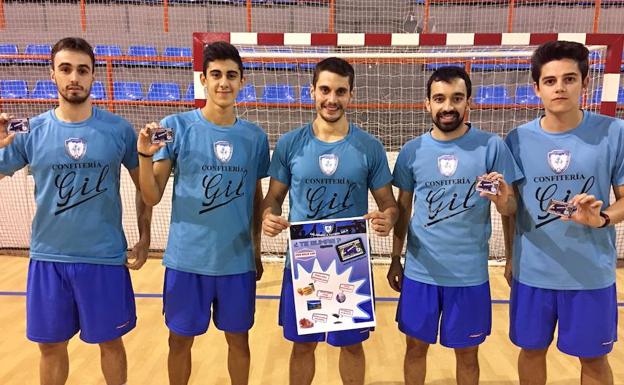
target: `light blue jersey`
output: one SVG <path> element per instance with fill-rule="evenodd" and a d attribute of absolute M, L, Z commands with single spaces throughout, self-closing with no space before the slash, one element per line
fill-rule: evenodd
<path fill-rule="evenodd" d="M 393 184 L 402 190 L 414 193 L 413 212 L 409 226 L 405 273 L 408 278 L 424 283 L 442 286 L 476 286 L 488 281 L 487 263 L 489 250 L 488 245 L 491 232 L 490 210 L 491 202 L 474 189 L 477 176 L 496 171 L 503 175 L 509 185 L 522 177 L 508 148 L 498 136 L 472 127 L 461 137 L 448 141 L 438 141 L 427 133 L 406 143 L 400 152 L 395 165 Z"/>
<path fill-rule="evenodd" d="M 154 155 L 154 161 L 170 159 L 174 170 L 174 182 L 171 218 L 168 241 L 163 260 L 164 265 L 175 270 L 206 275 L 224 275 L 239 274 L 255 270 L 252 236 L 253 203 L 257 180 L 266 177 L 269 163 L 269 149 L 267 136 L 260 127 L 248 121 L 239 119 L 231 126 L 217 126 L 205 119 L 200 109 L 168 116 L 161 121 L 161 126 L 173 128 L 176 139 Z"/>
<path fill-rule="evenodd" d="M 525 177 L 517 186 L 521 196 L 518 207 L 513 252 L 513 273 L 516 280 L 526 285 L 539 288 L 567 290 L 596 289 L 608 287 L 615 282 L 615 266 L 616 262 L 615 231 L 614 226 L 598 229 L 571 222 L 560 221 L 559 217 L 546 212 L 550 199 L 567 201 L 577 194 L 584 193 L 592 194 L 604 202 L 603 210 L 609 205 L 610 186 L 624 185 L 624 121 L 617 119 L 584 111 L 583 119 L 579 126 L 564 133 L 548 133 L 541 128 L 540 118 L 514 129 L 507 137 L 506 141 Z"/>
<path fill-rule="evenodd" d="M 368 211 L 368 190 L 376 190 L 390 183 L 392 179 L 388 165 L 385 151 L 380 141 L 353 124 L 349 124 L 349 131 L 345 138 L 333 143 L 324 142 L 315 137 L 311 123 L 283 135 L 278 142 L 274 151 L 269 171 L 270 176 L 289 187 L 289 201 L 290 207 L 289 218 L 291 222 L 364 216 Z"/>
<path fill-rule="evenodd" d="M 131 125 L 121 117 L 93 107 L 91 117 L 83 122 L 69 123 L 58 120 L 53 109 L 30 120 L 31 133 L 17 135 L 12 145 L 0 150 L 0 174 L 9 175 L 29 164 L 35 181 L 36 214 L 32 225 L 31 258 L 44 261 L 89 263 L 118 265 L 125 263 L 127 246 L 121 219 L 122 207 L 119 193 L 121 163 L 130 171 L 138 166 L 136 146 L 136 135 Z"/>

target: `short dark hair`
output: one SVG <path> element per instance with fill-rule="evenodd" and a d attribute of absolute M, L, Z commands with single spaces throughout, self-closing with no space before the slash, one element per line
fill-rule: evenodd
<path fill-rule="evenodd" d="M 92 46 L 85 40 L 81 38 L 77 37 L 67 37 L 58 41 L 53 47 L 51 51 L 51 66 L 54 67 L 54 60 L 57 53 L 63 50 L 68 50 L 83 53 L 89 56 L 91 60 L 92 67 L 92 71 L 96 70 L 95 69 L 95 57 Z"/>
<path fill-rule="evenodd" d="M 550 61 L 566 59 L 570 59 L 577 62 L 583 82 L 588 75 L 589 65 L 589 51 L 582 43 L 567 41 L 550 41 L 539 46 L 533 53 L 531 60 L 531 75 L 534 82 L 539 85 L 539 81 L 542 67 Z"/>
<path fill-rule="evenodd" d="M 352 91 L 354 86 L 354 82 L 355 72 L 353 66 L 349 63 L 343 59 L 335 57 L 329 57 L 317 63 L 314 70 L 312 83 L 313 87 L 315 87 L 319 77 L 320 73 L 324 71 L 328 71 L 339 75 L 344 77 L 348 77 L 350 91 Z"/>
<path fill-rule="evenodd" d="M 427 99 L 431 98 L 431 87 L 433 82 L 437 82 L 441 81 L 447 83 L 451 83 L 455 79 L 463 79 L 465 83 L 467 93 L 466 97 L 470 99 L 472 92 L 472 85 L 471 80 L 468 74 L 464 68 L 455 66 L 443 66 L 435 70 L 430 77 L 427 82 L 426 90 L 427 94 Z"/>
<path fill-rule="evenodd" d="M 217 41 L 204 46 L 203 52 L 203 62 L 202 71 L 205 77 L 209 63 L 218 60 L 233 60 L 238 66 L 242 78 L 243 75 L 243 64 L 239 52 L 236 47 L 229 43 L 224 41 Z"/>

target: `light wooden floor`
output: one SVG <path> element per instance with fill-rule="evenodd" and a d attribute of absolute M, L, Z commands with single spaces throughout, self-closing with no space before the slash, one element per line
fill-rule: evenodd
<path fill-rule="evenodd" d="M 24 258 L 0 256 L 0 325 L 0 385 L 38 384 L 38 348 L 25 338 L 25 296 L 16 294 L 24 292 L 28 259 Z M 138 327 L 125 337 L 128 356 L 130 385 L 158 385 L 167 383 L 166 362 L 168 333 L 161 314 L 161 297 L 137 298 Z M 251 384 L 287 384 L 290 344 L 284 340 L 277 324 L 278 300 L 269 298 L 257 300 L 256 323 L 250 334 L 250 342 L 252 357 Z M 377 301 L 378 326 L 365 345 L 367 364 L 366 383 L 370 385 L 393 385 L 402 383 L 402 364 L 405 345 L 403 336 L 398 330 L 394 321 L 397 301 Z M 508 341 L 508 304 L 493 304 L 493 333 L 480 349 L 481 383 L 501 385 L 517 384 L 516 365 L 517 349 Z M 226 344 L 223 336 L 212 325 L 208 333 L 196 339 L 193 351 L 193 371 L 190 384 L 228 384 L 226 364 Z M 98 347 L 84 344 L 75 337 L 70 344 L 70 374 L 68 384 L 84 385 L 105 384 L 99 368 Z M 437 385 L 454 384 L 454 356 L 451 350 L 434 345 L 429 352 L 427 383 Z M 549 384 L 561 385 L 578 384 L 579 370 L 578 360 L 561 353 L 553 346 L 548 358 Z M 321 344 L 317 350 L 317 371 L 314 385 L 340 385 L 337 365 L 338 349 Z M 161 294 L 163 270 L 159 260 L 149 260 L 142 270 L 133 274 L 135 292 L 139 294 Z M 265 275 L 258 287 L 258 295 L 279 296 L 282 266 L 278 264 L 265 264 Z M 624 342 L 618 342 L 610 358 L 616 385 L 624 385 Z M 493 299 L 508 300 L 509 291 L 502 277 L 502 268 L 490 267 Z M 397 298 L 385 281 L 385 266 L 375 266 L 376 290 L 378 298 Z M 618 302 L 624 302 L 624 269 L 618 271 Z M 624 339 L 624 306 L 619 308 L 620 319 L 619 336 Z"/>

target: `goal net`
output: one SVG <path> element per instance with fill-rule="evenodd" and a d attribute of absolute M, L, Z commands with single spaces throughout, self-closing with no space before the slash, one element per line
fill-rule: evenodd
<path fill-rule="evenodd" d="M 533 119 L 542 113 L 539 101 L 533 93 L 529 69 L 529 58 L 534 48 L 542 42 L 555 39 L 580 41 L 590 47 L 591 59 L 589 88 L 582 101 L 584 109 L 615 115 L 622 41 L 611 35 L 573 34 L 389 34 L 231 33 L 194 33 L 192 59 L 149 57 L 143 60 L 159 60 L 193 67 L 182 70 L 188 85 L 179 99 L 137 100 L 100 99 L 98 105 L 125 116 L 138 128 L 150 121 L 157 121 L 168 114 L 183 111 L 203 104 L 203 92 L 198 80 L 201 69 L 201 50 L 206 43 L 217 40 L 226 40 L 239 47 L 244 61 L 246 84 L 239 96 L 237 111 L 241 117 L 258 123 L 268 134 L 272 149 L 280 135 L 313 120 L 315 113 L 309 90 L 314 64 L 323 58 L 333 56 L 345 58 L 355 66 L 355 96 L 348 112 L 349 119 L 380 139 L 385 146 L 391 169 L 402 144 L 430 129 L 432 120 L 424 108 L 426 82 L 433 70 L 443 65 L 464 66 L 470 73 L 473 84 L 473 102 L 469 118 L 473 125 L 504 137 L 512 128 Z M 32 179 L 25 170 L 13 177 L 0 180 L 0 200 L 12 210 L 0 219 L 0 248 L 28 248 L 30 232 L 30 219 L 34 212 Z M 159 66 L 155 68 L 137 63 L 137 58 L 100 55 L 97 75 L 107 93 L 115 93 L 120 81 L 127 81 L 148 75 L 163 81 L 180 78 L 180 67 Z M 161 202 L 154 210 L 152 233 L 152 249 L 163 250 L 166 244 L 171 203 L 171 182 Z M 134 189 L 130 180 L 124 176 L 122 195 L 124 203 L 124 224 L 130 245 L 138 238 L 133 211 Z M 491 258 L 504 256 L 503 237 L 499 217 L 493 209 L 493 230 L 490 246 Z M 275 238 L 263 237 L 262 249 L 265 257 L 281 257 L 285 253 L 286 234 Z M 372 251 L 382 259 L 390 252 L 392 239 L 372 236 Z M 15 114 L 26 110 L 20 104 L 3 104 Z M 284 203 L 284 215 L 288 214 L 288 202 Z M 371 209 L 376 208 L 372 197 L 369 201 Z M 264 183 L 265 193 L 269 180 Z"/>

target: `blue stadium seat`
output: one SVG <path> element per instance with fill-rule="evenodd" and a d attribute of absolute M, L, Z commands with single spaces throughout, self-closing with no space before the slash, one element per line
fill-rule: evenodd
<path fill-rule="evenodd" d="M 122 56 L 122 51 L 120 45 L 96 45 L 94 49 L 94 53 L 96 57 L 99 56 Z M 103 60 L 96 60 L 96 64 L 104 64 L 107 63 Z M 114 61 L 114 63 L 118 63 L 118 61 Z"/>
<path fill-rule="evenodd" d="M 134 57 L 153 57 L 158 56 L 157 49 L 153 46 L 133 45 L 128 48 L 127 56 Z M 158 64 L 153 61 L 124 61 L 122 64 L 130 66 L 152 66 Z"/>
<path fill-rule="evenodd" d="M 270 70 L 294 70 L 297 68 L 297 64 L 293 62 L 269 62 L 264 64 L 264 68 Z M 281 53 L 292 54 L 293 50 L 289 48 L 279 48 L 275 49 L 272 49 L 268 52 L 275 53 Z"/>
<path fill-rule="evenodd" d="M 516 88 L 515 95 L 515 104 L 540 104 L 541 102 L 539 97 L 535 95 L 533 85 L 521 85 Z"/>
<path fill-rule="evenodd" d="M 185 93 L 184 100 L 185 101 L 193 101 L 195 100 L 194 91 L 194 84 L 192 83 L 190 83 Z"/>
<path fill-rule="evenodd" d="M 620 87 L 618 91 L 617 104 L 624 104 L 624 87 Z"/>
<path fill-rule="evenodd" d="M 95 81 L 92 86 L 91 91 L 91 99 L 96 100 L 102 100 L 106 99 L 106 94 L 104 86 L 102 82 L 100 81 Z"/>
<path fill-rule="evenodd" d="M 322 53 L 327 54 L 330 52 L 329 47 L 326 47 L 322 46 L 320 47 L 315 47 L 308 49 L 305 50 L 305 52 L 314 53 Z M 315 66 L 316 66 L 316 62 L 310 62 L 308 63 L 299 63 L 298 65 L 300 69 L 305 70 L 310 70 L 310 71 L 314 70 Z M 315 61 L 319 61 L 323 59 L 318 59 Z"/>
<path fill-rule="evenodd" d="M 305 86 L 301 87 L 300 92 L 300 99 L 302 104 L 314 104 L 314 100 L 312 99 L 311 92 L 311 86 L 307 85 L 309 86 Z"/>
<path fill-rule="evenodd" d="M 501 70 L 501 65 L 497 63 L 496 64 L 492 63 L 481 63 L 477 62 L 471 64 L 471 70 L 481 72 L 492 71 L 496 71 Z M 490 60 L 493 58 L 480 58 L 474 57 L 472 58 L 476 60 L 481 59 L 486 59 Z"/>
<path fill-rule="evenodd" d="M 44 55 L 50 58 L 51 52 L 51 46 L 46 44 L 28 44 L 25 49 L 24 54 L 31 55 Z M 21 61 L 24 63 L 41 64 L 49 64 L 49 59 L 25 59 Z"/>
<path fill-rule="evenodd" d="M 0 80 L 0 98 L 7 99 L 23 99 L 27 98 L 28 93 L 27 84 L 26 80 Z"/>
<path fill-rule="evenodd" d="M 240 103 L 241 102 L 255 102 L 257 101 L 256 90 L 254 85 L 252 84 L 247 84 L 242 88 L 237 97 L 236 101 Z"/>
<path fill-rule="evenodd" d="M 266 103 L 292 103 L 296 101 L 295 92 L 293 87 L 287 84 L 267 84 L 264 88 L 261 100 Z"/>
<path fill-rule="evenodd" d="M 0 44 L 0 55 L 14 55 L 19 53 L 18 50 L 17 45 L 13 44 Z M 15 61 L 15 59 L 0 59 L 0 63 L 10 63 Z"/>
<path fill-rule="evenodd" d="M 191 58 L 192 60 L 192 52 L 191 48 L 185 47 L 165 47 L 163 54 L 163 56 L 168 57 L 180 57 L 187 58 L 189 62 L 160 62 L 159 64 L 164 67 L 181 67 L 188 68 L 192 67 Z"/>
<path fill-rule="evenodd" d="M 147 95 L 147 100 L 152 101 L 180 101 L 180 89 L 178 83 L 167 83 L 155 82 L 150 85 Z"/>
<path fill-rule="evenodd" d="M 58 95 L 57 92 L 57 88 L 54 82 L 50 80 L 40 80 L 36 82 L 34 88 L 31 94 L 31 97 L 37 99 L 57 99 Z"/>
<path fill-rule="evenodd" d="M 264 63 L 260 62 L 248 61 L 243 61 L 243 68 L 246 70 L 252 70 L 261 69 Z M 244 53 L 251 53 L 255 52 L 255 49 L 251 48 L 240 48 L 239 51 L 243 57 Z"/>
<path fill-rule="evenodd" d="M 601 103 L 602 93 L 602 87 L 597 87 L 594 91 L 589 101 L 590 104 L 599 104 Z"/>
<path fill-rule="evenodd" d="M 496 85 L 491 86 L 482 86 L 477 88 L 475 99 L 474 99 L 476 104 L 512 104 L 512 99 L 508 96 L 506 88 L 504 86 Z"/>
<path fill-rule="evenodd" d="M 499 65 L 499 69 L 503 71 L 529 71 L 531 66 L 530 63 L 502 63 L 500 64 Z"/>
<path fill-rule="evenodd" d="M 114 100 L 143 100 L 144 96 L 141 84 L 138 82 L 127 82 L 117 81 L 113 83 L 114 92 L 113 90 L 113 96 Z"/>
<path fill-rule="evenodd" d="M 437 62 L 433 63 L 429 63 L 425 64 L 425 69 L 428 70 L 434 71 L 440 68 L 440 67 L 449 66 L 454 66 L 464 68 L 464 64 L 463 63 L 455 62 Z"/>

